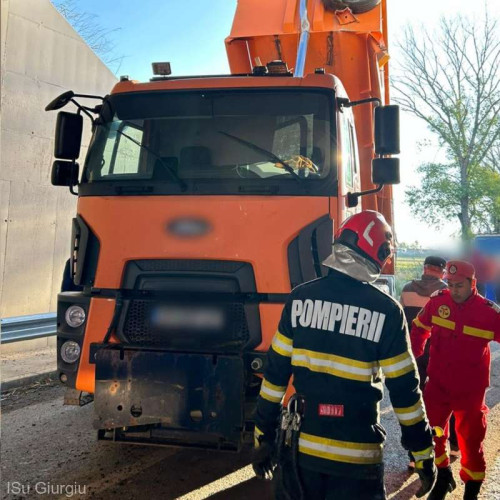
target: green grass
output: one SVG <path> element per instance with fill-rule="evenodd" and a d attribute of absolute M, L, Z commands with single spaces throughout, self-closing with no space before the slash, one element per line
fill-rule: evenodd
<path fill-rule="evenodd" d="M 395 274 L 396 280 L 396 292 L 398 299 L 405 283 L 413 279 L 420 277 L 422 273 L 423 261 L 424 259 L 421 257 L 408 257 L 398 257 L 396 260 Z"/>

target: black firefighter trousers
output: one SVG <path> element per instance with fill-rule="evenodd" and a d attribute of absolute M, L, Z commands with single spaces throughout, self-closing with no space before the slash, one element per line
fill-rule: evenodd
<path fill-rule="evenodd" d="M 306 469 L 299 466 L 298 469 L 304 494 L 304 500 L 385 500 L 386 498 L 383 476 L 383 469 L 376 478 L 362 479 L 330 475 Z M 273 482 L 274 496 L 276 500 L 296 500 L 300 499 L 299 492 L 294 473 L 290 463 L 283 467 L 278 467 L 274 476 Z"/>

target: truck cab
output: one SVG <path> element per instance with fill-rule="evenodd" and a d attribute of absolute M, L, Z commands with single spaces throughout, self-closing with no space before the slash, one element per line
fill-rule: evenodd
<path fill-rule="evenodd" d="M 334 229 L 352 213 L 361 209 L 357 198 L 380 191 L 384 184 L 398 182 L 397 162 L 386 156 L 398 152 L 393 106 L 380 106 L 374 140 L 379 158 L 374 162 L 373 181 L 379 188 L 361 192 L 363 172 L 352 105 L 372 106 L 380 97 L 351 102 L 339 78 L 320 69 L 300 77 L 292 75 L 284 61 L 273 61 L 244 73 L 221 76 L 189 77 L 158 76 L 143 84 L 123 78 L 94 109 L 79 103 L 87 97 L 68 92 L 55 99 L 47 109 L 58 109 L 71 101 L 78 106 L 78 113 L 59 111 L 52 182 L 78 190 L 77 214 L 73 221 L 69 277 L 77 289 L 58 294 L 58 375 L 74 396 L 68 400 L 81 405 L 83 392 L 93 395 L 99 439 L 235 450 L 252 439 L 254 410 L 266 356 L 288 294 L 295 286 L 327 274 L 322 262 L 330 255 Z M 91 115 L 93 134 L 81 171 L 76 161 L 80 151 L 83 113 Z"/>

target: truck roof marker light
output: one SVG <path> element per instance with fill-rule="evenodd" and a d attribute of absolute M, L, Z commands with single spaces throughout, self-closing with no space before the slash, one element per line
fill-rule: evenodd
<path fill-rule="evenodd" d="M 152 64 L 153 74 L 156 76 L 167 76 L 171 75 L 172 71 L 171 70 L 171 66 L 170 62 L 153 62 Z"/>

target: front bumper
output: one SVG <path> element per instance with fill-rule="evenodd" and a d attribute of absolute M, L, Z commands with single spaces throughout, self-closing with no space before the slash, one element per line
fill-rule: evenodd
<path fill-rule="evenodd" d="M 128 348 L 118 348 L 107 345 L 94 346 L 96 369 L 95 402 L 95 427 L 102 430 L 99 437 L 105 438 L 106 430 L 112 434 L 112 439 L 124 441 L 159 442 L 165 444 L 236 450 L 240 448 L 244 426 L 244 361 L 239 355 L 226 355 L 182 353 Z"/>

